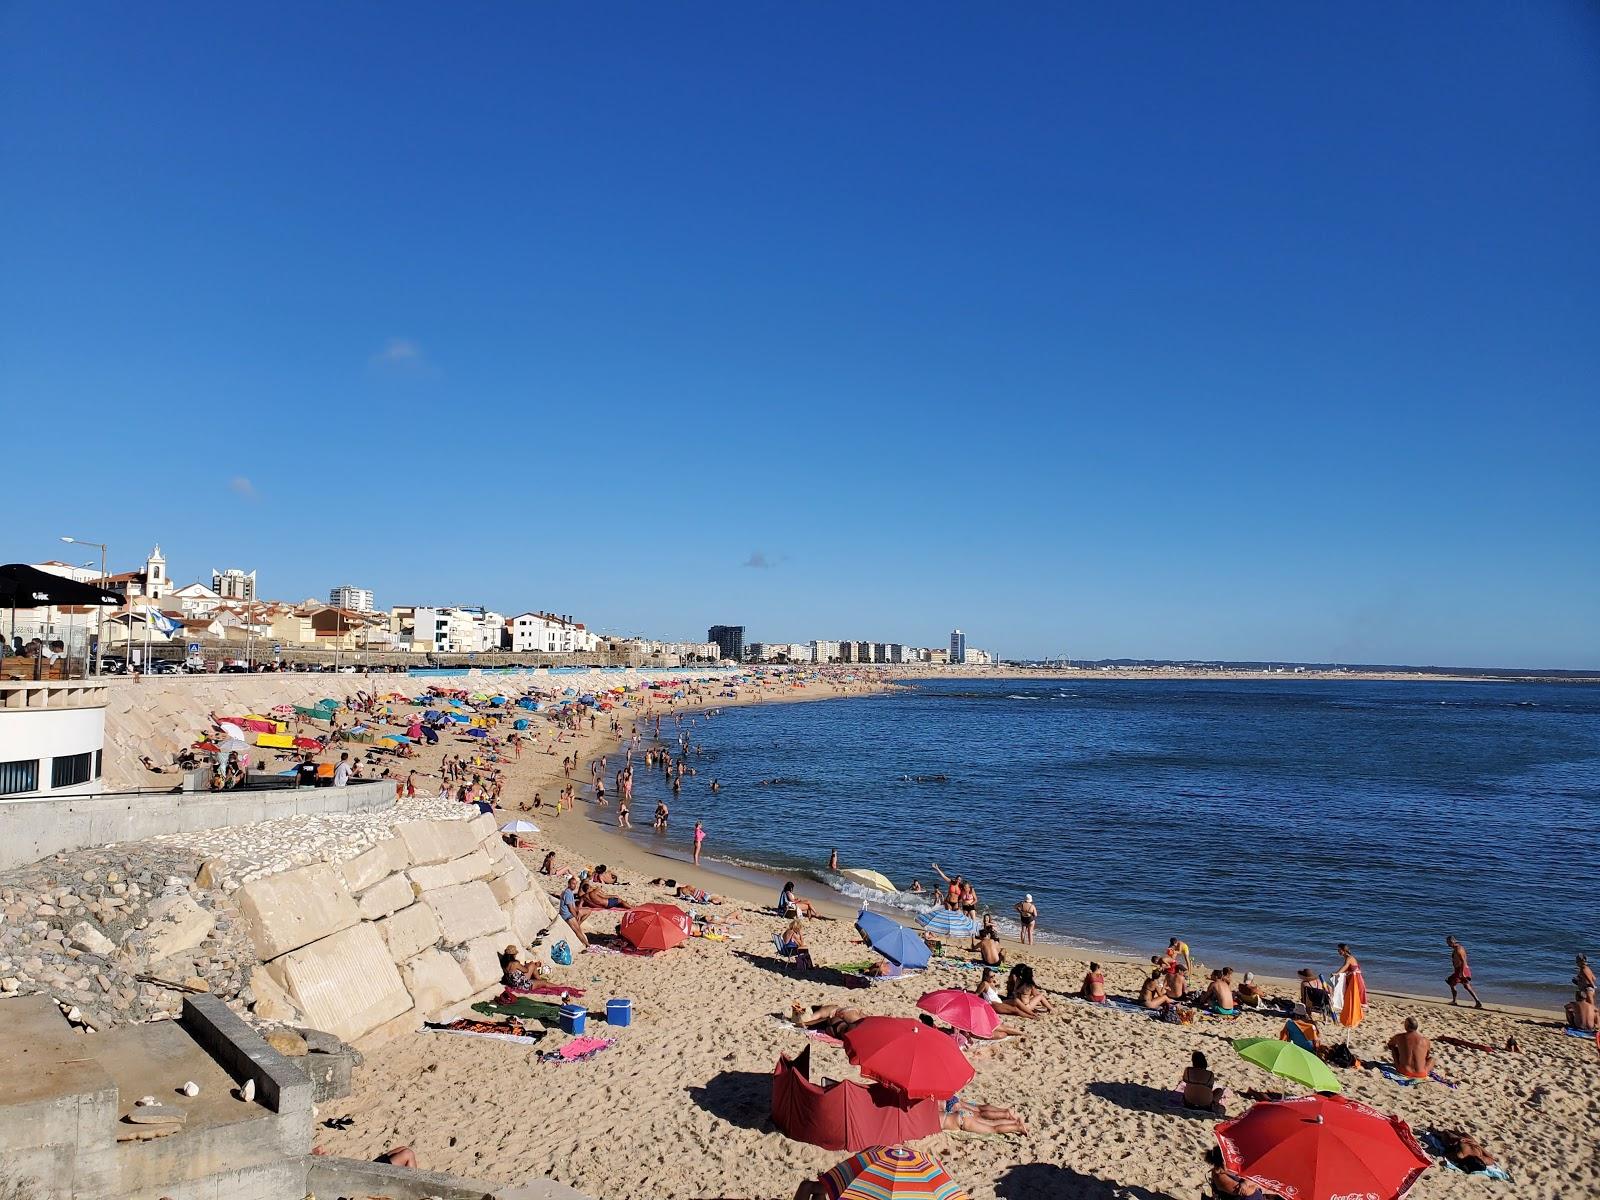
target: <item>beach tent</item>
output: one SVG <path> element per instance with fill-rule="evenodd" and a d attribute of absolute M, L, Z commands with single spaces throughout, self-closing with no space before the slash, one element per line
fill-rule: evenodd
<path fill-rule="evenodd" d="M 794 1058 L 780 1057 L 774 1071 L 771 1096 L 771 1115 L 774 1125 L 788 1137 L 831 1150 L 854 1151 L 926 1137 L 940 1131 L 940 1106 L 933 1100 L 911 1101 L 880 1084 L 865 1085 L 855 1081 L 839 1081 L 823 1087 L 810 1080 L 810 1047 Z"/>

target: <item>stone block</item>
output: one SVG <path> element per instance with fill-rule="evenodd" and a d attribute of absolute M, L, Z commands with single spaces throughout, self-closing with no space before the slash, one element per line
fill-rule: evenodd
<path fill-rule="evenodd" d="M 436 949 L 428 949 L 400 966 L 401 977 L 417 1009 L 426 1016 L 434 1013 L 465 998 L 475 990 L 462 964 L 450 955 Z"/>
<path fill-rule="evenodd" d="M 498 954 L 506 945 L 509 934 L 502 933 L 475 939 L 453 952 L 454 956 L 470 985 L 470 991 L 475 992 L 494 986 L 503 977 Z"/>
<path fill-rule="evenodd" d="M 254 998 L 251 1008 L 252 1013 L 262 1021 L 276 1023 L 296 1022 L 302 1019 L 302 1015 L 288 994 L 266 969 L 258 966 L 250 971 L 250 988 Z"/>
<path fill-rule="evenodd" d="M 411 883 L 404 874 L 392 875 L 362 892 L 356 899 L 357 909 L 364 920 L 375 921 L 388 916 L 412 904 L 414 899 Z"/>
<path fill-rule="evenodd" d="M 498 904 L 504 906 L 529 889 L 531 883 L 529 872 L 519 864 L 514 870 L 490 881 L 490 889 Z"/>
<path fill-rule="evenodd" d="M 155 961 L 175 956 L 199 946 L 211 932 L 215 923 L 214 915 L 201 907 L 188 895 L 181 893 L 159 898 L 149 905 L 146 914 L 151 923 L 143 933 L 141 952 L 147 961 Z"/>
<path fill-rule="evenodd" d="M 277 958 L 268 966 L 269 973 L 288 993 L 305 1015 L 306 1023 L 350 1042 L 409 1010 L 412 1002 L 382 937 L 372 923 L 359 923 Z"/>
<path fill-rule="evenodd" d="M 247 923 L 258 957 L 267 961 L 356 925 L 362 918 L 337 869 L 323 862 L 245 883 L 234 896 Z"/>
<path fill-rule="evenodd" d="M 518 946 L 529 946 L 537 936 L 555 920 L 555 909 L 546 896 L 537 888 L 531 888 L 513 899 L 504 912 Z"/>
<path fill-rule="evenodd" d="M 500 838 L 495 816 L 489 813 L 480 813 L 467 822 L 468 827 L 476 841 L 481 843 L 488 840 L 493 839 L 498 842 Z"/>
<path fill-rule="evenodd" d="M 484 842 L 484 849 L 489 855 L 494 867 L 493 875 L 497 878 L 522 865 L 521 860 L 513 850 L 497 837 L 493 842 Z"/>
<path fill-rule="evenodd" d="M 91 923 L 86 921 L 80 921 L 68 930 L 68 936 L 74 946 L 85 952 L 108 958 L 115 950 L 115 943 Z"/>
<path fill-rule="evenodd" d="M 364 1035 L 355 1039 L 352 1044 L 355 1050 L 364 1054 L 369 1053 L 399 1038 L 420 1030 L 425 1017 L 417 1008 L 412 1008 L 379 1025 Z"/>
<path fill-rule="evenodd" d="M 388 876 L 404 870 L 411 865 L 405 844 L 399 837 L 392 837 L 378 843 L 371 848 L 342 865 L 341 872 L 348 889 L 353 893 L 361 892 L 381 881 Z"/>
<path fill-rule="evenodd" d="M 396 835 L 402 842 L 412 863 L 418 866 L 430 865 L 465 856 L 477 848 L 477 840 L 469 828 L 469 822 L 449 820 L 417 820 L 399 823 L 394 827 Z"/>
<path fill-rule="evenodd" d="M 390 956 L 395 962 L 403 962 L 437 943 L 440 936 L 439 922 L 432 909 L 424 904 L 415 904 L 375 923 L 388 948 Z"/>
<path fill-rule="evenodd" d="M 494 865 L 488 854 L 483 849 L 479 849 L 449 864 L 456 873 L 458 882 L 466 882 L 477 879 L 487 879 L 494 874 Z"/>
<path fill-rule="evenodd" d="M 422 902 L 432 909 L 439 920 L 442 941 L 447 945 L 461 945 L 477 937 L 507 929 L 507 919 L 496 903 L 488 885 L 479 880 L 454 885 L 423 893 Z"/>

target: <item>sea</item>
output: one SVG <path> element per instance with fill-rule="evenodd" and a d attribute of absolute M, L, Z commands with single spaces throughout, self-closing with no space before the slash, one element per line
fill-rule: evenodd
<path fill-rule="evenodd" d="M 733 708 L 684 721 L 696 772 L 673 799 L 660 773 L 636 769 L 633 837 L 679 857 L 697 818 L 706 824 L 708 859 L 788 874 L 907 915 L 928 902 L 905 889 L 940 884 L 933 865 L 970 878 L 1004 930 L 1016 930 L 1013 906 L 1030 892 L 1040 911 L 1039 936 L 1095 954 L 1145 957 L 1180 935 L 1203 964 L 1289 976 L 1298 968 L 1333 969 L 1338 941 L 1351 944 L 1373 989 L 1447 996 L 1448 933 L 1466 944 L 1484 1001 L 1551 1007 L 1569 998 L 1574 951 L 1600 956 L 1600 686 L 1571 684 L 1283 679 L 1235 681 L 1077 680 L 1065 675 L 1034 680 L 929 680 L 889 694 Z M 831 849 L 843 868 L 872 868 L 896 882 L 897 895 L 866 889 L 826 870 Z M 673 809 L 666 833 L 651 830 L 651 811 L 662 796 Z"/>

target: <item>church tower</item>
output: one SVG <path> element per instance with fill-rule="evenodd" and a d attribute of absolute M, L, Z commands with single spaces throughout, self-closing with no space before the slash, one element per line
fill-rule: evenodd
<path fill-rule="evenodd" d="M 170 581 L 165 570 L 166 562 L 157 543 L 145 564 L 145 596 L 158 600 L 167 595 L 171 589 Z"/>

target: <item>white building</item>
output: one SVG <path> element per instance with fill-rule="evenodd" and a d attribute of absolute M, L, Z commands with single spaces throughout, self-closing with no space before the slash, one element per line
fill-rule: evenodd
<path fill-rule="evenodd" d="M 511 651 L 518 653 L 567 654 L 593 652 L 598 644 L 598 638 L 581 623 L 547 613 L 525 612 L 510 619 Z"/>
<path fill-rule="evenodd" d="M 127 600 L 139 596 L 160 600 L 172 591 L 170 579 L 166 572 L 166 561 L 161 553 L 160 547 L 156 544 L 141 571 L 117 573 L 109 576 L 106 582 L 107 588 L 120 594 Z"/>
<path fill-rule="evenodd" d="M 256 572 L 253 570 L 247 573 L 237 568 L 230 568 L 225 571 L 220 572 L 213 569 L 211 589 L 224 599 L 253 601 L 257 598 L 257 585 Z"/>
<path fill-rule="evenodd" d="M 0 680 L 0 803 L 47 799 L 93 793 L 100 789 L 107 685 L 99 679 L 37 682 Z"/>
<path fill-rule="evenodd" d="M 328 601 L 330 606 L 361 612 L 369 613 L 374 611 L 374 594 L 371 589 L 361 588 L 346 584 L 335 587 L 330 590 Z"/>
<path fill-rule="evenodd" d="M 222 598 L 216 591 L 198 581 L 173 590 L 169 598 L 186 614 L 200 616 L 214 612 L 222 602 Z"/>

